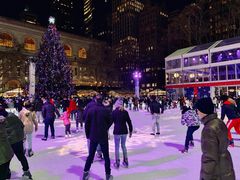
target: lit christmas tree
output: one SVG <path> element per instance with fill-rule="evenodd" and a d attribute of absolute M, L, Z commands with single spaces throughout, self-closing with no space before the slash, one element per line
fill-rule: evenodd
<path fill-rule="evenodd" d="M 65 54 L 64 49 L 60 41 L 60 35 L 57 31 L 56 27 L 54 23 L 54 18 L 50 16 L 49 21 L 49 25 L 47 31 L 42 38 L 42 43 L 40 47 L 40 50 L 37 56 L 36 67 L 36 76 L 37 80 L 36 89 L 36 94 L 40 96 L 47 96 L 54 99 L 66 97 L 71 95 L 73 90 L 72 81 L 72 77 L 71 68 L 68 60 Z"/>

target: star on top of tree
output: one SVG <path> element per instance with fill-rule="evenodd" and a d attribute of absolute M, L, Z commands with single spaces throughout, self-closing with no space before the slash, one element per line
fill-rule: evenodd
<path fill-rule="evenodd" d="M 49 20 L 49 24 L 55 24 L 55 18 L 52 16 L 50 16 L 48 22 Z"/>

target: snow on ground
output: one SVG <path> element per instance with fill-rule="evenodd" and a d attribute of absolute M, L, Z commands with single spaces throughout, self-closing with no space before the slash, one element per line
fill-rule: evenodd
<path fill-rule="evenodd" d="M 179 153 L 179 149 L 183 148 L 187 127 L 180 125 L 180 113 L 179 109 L 171 109 L 164 112 L 161 116 L 160 126 L 161 136 L 150 136 L 152 123 L 151 116 L 147 111 L 134 112 L 130 110 L 130 116 L 133 122 L 135 132 L 132 137 L 127 139 L 127 145 L 129 160 L 129 168 L 121 167 L 117 170 L 112 167 L 112 173 L 115 180 L 159 180 L 163 179 L 170 180 L 198 180 L 199 178 L 201 152 L 200 145 L 200 137 L 202 126 L 194 135 L 195 143 L 195 147 L 186 154 Z M 49 139 L 46 142 L 41 140 L 43 133 L 43 124 L 40 124 L 40 128 L 34 135 L 33 142 L 34 156 L 28 159 L 31 171 L 35 180 L 81 180 L 87 154 L 87 144 L 83 130 L 69 138 L 64 138 L 64 127 L 61 121 L 57 120 L 55 124 L 56 128 L 56 140 Z M 234 134 L 235 140 L 235 148 L 229 148 L 233 159 L 237 179 L 240 180 L 240 164 L 238 160 L 240 159 L 240 139 L 238 135 Z M 91 168 L 91 180 L 96 179 L 105 179 L 104 165 L 104 161 L 94 161 Z M 13 173 L 12 179 L 20 179 L 22 172 L 20 164 L 14 156 L 11 165 L 11 169 Z M 113 137 L 111 134 L 110 145 L 110 154 L 112 165 L 114 161 L 114 144 Z M 72 131 L 75 131 L 75 123 L 72 121 Z M 110 131 L 112 135 L 112 127 Z"/>

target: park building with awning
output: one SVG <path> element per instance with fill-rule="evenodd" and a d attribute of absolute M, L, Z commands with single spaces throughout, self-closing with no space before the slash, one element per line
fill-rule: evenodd
<path fill-rule="evenodd" d="M 166 89 L 167 93 L 171 98 L 175 99 L 182 96 L 186 96 L 190 99 L 194 97 L 194 95 L 200 97 L 198 98 L 212 96 L 210 97 L 220 96 L 224 94 L 234 97 L 240 96 L 240 37 L 232 38 L 209 43 L 180 49 L 174 52 L 165 58 L 165 67 L 166 71 L 165 75 L 166 79 Z"/>

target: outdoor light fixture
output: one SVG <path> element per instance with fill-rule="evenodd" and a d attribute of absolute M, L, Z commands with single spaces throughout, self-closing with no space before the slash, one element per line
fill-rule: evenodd
<path fill-rule="evenodd" d="M 194 78 L 195 76 L 196 75 L 192 73 L 189 75 L 190 78 Z"/>
<path fill-rule="evenodd" d="M 137 71 L 136 70 L 133 74 L 133 77 L 135 81 L 135 95 L 138 99 L 140 97 L 139 94 L 140 94 L 140 90 L 139 81 L 141 77 L 141 72 Z"/>
<path fill-rule="evenodd" d="M 141 72 L 135 71 L 133 74 L 134 79 L 140 79 L 141 77 Z"/>
<path fill-rule="evenodd" d="M 174 77 L 177 78 L 179 77 L 179 73 L 174 73 Z"/>

